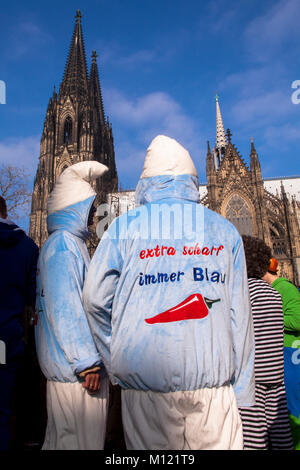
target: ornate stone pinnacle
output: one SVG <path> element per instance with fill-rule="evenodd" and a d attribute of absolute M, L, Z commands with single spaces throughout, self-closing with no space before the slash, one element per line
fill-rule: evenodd
<path fill-rule="evenodd" d="M 81 20 L 82 16 L 81 11 L 79 9 L 76 11 L 76 15 L 75 17 L 77 22 Z"/>
<path fill-rule="evenodd" d="M 228 139 L 228 143 L 231 143 L 231 140 L 232 134 L 229 128 L 228 127 L 226 134 Z"/>
<path fill-rule="evenodd" d="M 94 49 L 92 52 L 92 57 L 91 55 L 93 62 L 96 62 L 96 60 L 98 56 L 98 55 Z"/>

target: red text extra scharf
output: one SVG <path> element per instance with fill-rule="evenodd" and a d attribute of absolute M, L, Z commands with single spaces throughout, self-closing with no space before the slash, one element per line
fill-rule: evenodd
<path fill-rule="evenodd" d="M 181 254 L 185 256 L 194 256 L 201 255 L 205 256 L 214 255 L 218 256 L 220 252 L 224 249 L 224 245 L 219 245 L 218 247 L 212 246 L 211 247 L 205 246 L 201 248 L 197 242 L 194 246 L 184 246 Z M 155 258 L 165 256 L 175 256 L 178 250 L 171 246 L 157 245 L 153 248 L 147 248 L 140 251 L 139 255 L 140 259 Z"/>

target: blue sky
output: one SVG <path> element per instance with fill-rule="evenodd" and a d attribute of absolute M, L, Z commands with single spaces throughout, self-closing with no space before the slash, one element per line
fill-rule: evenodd
<path fill-rule="evenodd" d="M 199 172 L 200 182 L 206 182 L 205 169 L 206 142 L 215 143 L 215 92 L 218 91 L 225 129 L 229 127 L 233 135 L 232 140 L 248 164 L 251 135 L 259 155 L 264 177 L 299 175 L 300 105 L 292 103 L 292 82 L 300 79 L 300 0 L 212 0 L 142 0 L 91 0 L 38 2 L 34 1 L 21 2 L 12 0 L 1 7 L 0 54 L 0 79 L 6 83 L 6 104 L 0 104 L 0 161 L 25 166 L 33 176 L 37 167 L 40 139 L 48 101 L 55 85 L 58 90 L 62 78 L 74 26 L 76 9 L 82 10 L 82 24 L 88 64 L 90 68 L 92 50 L 96 48 L 105 111 L 112 123 L 118 172 L 123 189 L 135 187 L 142 168 L 147 146 L 156 134 L 163 133 L 175 138 L 189 150 Z"/>

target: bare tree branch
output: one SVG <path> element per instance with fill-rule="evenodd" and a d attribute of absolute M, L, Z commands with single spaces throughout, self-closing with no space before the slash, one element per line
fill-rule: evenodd
<path fill-rule="evenodd" d="M 0 194 L 6 201 L 9 216 L 17 219 L 22 216 L 29 215 L 31 198 L 32 193 L 28 189 L 29 177 L 24 168 L 1 163 L 0 166 Z"/>

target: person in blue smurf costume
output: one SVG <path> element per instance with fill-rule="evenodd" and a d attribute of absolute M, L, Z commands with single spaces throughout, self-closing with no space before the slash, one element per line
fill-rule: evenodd
<path fill-rule="evenodd" d="M 243 449 L 242 425 L 238 407 L 254 406 L 255 400 L 254 377 L 254 339 L 244 252 L 242 240 L 236 228 L 223 217 L 200 204 L 198 176 L 193 162 L 187 150 L 172 138 L 160 135 L 153 140 L 148 148 L 143 171 L 136 190 L 136 208 L 116 218 L 104 234 L 91 262 L 84 288 L 83 297 L 88 320 L 97 346 L 112 381 L 122 387 L 122 415 L 127 449 L 169 450 L 198 449 Z"/>
<path fill-rule="evenodd" d="M 90 184 L 107 171 L 107 167 L 95 161 L 85 161 L 73 165 L 64 170 L 59 177 L 47 203 L 47 225 L 49 236 L 42 248 L 38 263 L 37 286 L 36 323 L 35 330 L 37 352 L 40 366 L 47 379 L 47 409 L 48 419 L 43 450 L 94 450 L 103 449 L 104 444 L 108 401 L 108 378 L 99 353 L 96 348 L 82 303 L 82 291 L 90 259 L 86 244 L 89 233 L 88 226 L 93 224 L 95 192 Z"/>

